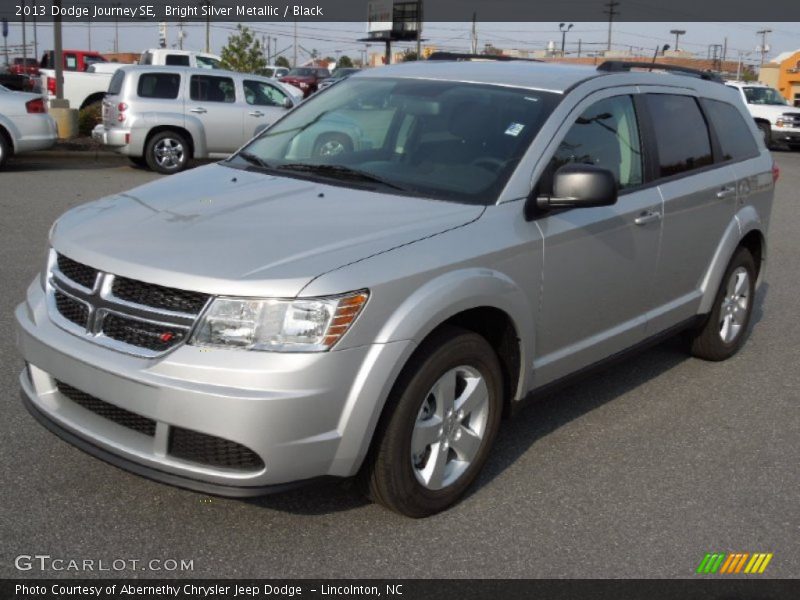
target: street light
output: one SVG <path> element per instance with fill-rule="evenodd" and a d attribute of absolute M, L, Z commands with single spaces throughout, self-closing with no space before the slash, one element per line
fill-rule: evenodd
<path fill-rule="evenodd" d="M 687 30 L 672 29 L 674 30 L 670 30 L 671 34 L 675 35 L 675 51 L 677 52 L 679 49 L 679 38 L 680 36 L 685 34 Z"/>
<path fill-rule="evenodd" d="M 559 29 L 562 34 L 561 54 L 562 58 L 565 54 L 565 43 L 566 33 L 571 30 L 574 24 L 570 23 L 569 25 L 565 27 L 565 23 L 559 23 Z"/>

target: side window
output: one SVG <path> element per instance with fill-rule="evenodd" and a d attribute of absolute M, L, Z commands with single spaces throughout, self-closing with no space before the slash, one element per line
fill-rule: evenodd
<path fill-rule="evenodd" d="M 201 68 L 216 69 L 221 69 L 222 67 L 220 61 L 212 57 L 196 56 L 197 67 Z"/>
<path fill-rule="evenodd" d="M 602 100 L 593 105 L 582 114 L 572 126 L 554 154 L 547 172 L 549 179 L 560 166 L 570 163 L 581 163 L 594 165 L 610 170 L 614 175 L 621 190 L 643 183 L 642 153 L 638 125 L 633 102 L 630 96 L 625 95 Z"/>
<path fill-rule="evenodd" d="M 178 97 L 180 85 L 180 75 L 171 73 L 145 73 L 140 75 L 137 88 L 138 97 L 160 99 L 174 99 Z"/>
<path fill-rule="evenodd" d="M 187 55 L 174 55 L 168 54 L 165 59 L 165 64 L 168 66 L 190 66 L 190 57 Z"/>
<path fill-rule="evenodd" d="M 78 63 L 76 54 L 64 54 L 64 68 L 67 70 L 73 71 L 77 70 Z"/>
<path fill-rule="evenodd" d="M 738 161 L 759 156 L 759 151 L 753 134 L 744 119 L 739 110 L 730 104 L 720 101 L 704 99 L 702 103 L 706 113 L 720 143 L 723 159 Z"/>
<path fill-rule="evenodd" d="M 283 92 L 270 84 L 258 81 L 248 80 L 244 80 L 243 85 L 246 104 L 262 106 L 283 106 L 286 96 Z"/>
<path fill-rule="evenodd" d="M 235 102 L 235 91 L 233 78 L 202 75 L 192 75 L 190 82 L 190 97 L 192 101 L 231 103 Z"/>
<path fill-rule="evenodd" d="M 667 177 L 695 170 L 712 164 L 713 160 L 708 128 L 695 98 L 688 96 L 661 94 L 650 94 L 646 96 L 652 120 L 659 161 L 658 169 L 660 177 Z"/>

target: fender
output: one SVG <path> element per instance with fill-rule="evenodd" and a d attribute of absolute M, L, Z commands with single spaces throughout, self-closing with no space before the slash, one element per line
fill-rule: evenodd
<path fill-rule="evenodd" d="M 193 148 L 193 158 L 205 158 L 207 155 L 207 146 L 205 132 L 201 121 L 193 116 L 187 116 L 177 113 L 152 112 L 150 113 L 143 113 L 133 128 L 143 134 L 135 137 L 141 140 L 142 152 L 144 148 L 144 141 L 152 129 L 159 127 L 176 127 L 188 131 L 192 138 Z"/>
<path fill-rule="evenodd" d="M 528 366 L 533 346 L 533 312 L 523 292 L 504 273 L 484 268 L 472 268 L 444 274 L 430 281 L 418 289 L 397 308 L 379 332 L 371 351 L 354 380 L 340 422 L 341 441 L 332 469 L 332 474 L 351 475 L 360 467 L 369 448 L 377 424 L 389 394 L 400 372 L 416 348 L 434 329 L 454 315 L 473 308 L 490 307 L 501 310 L 509 316 L 517 332 L 520 346 L 520 375 L 513 401 L 517 401 L 525 396 L 529 377 Z"/>
<path fill-rule="evenodd" d="M 753 206 L 747 205 L 740 209 L 729 224 L 724 233 L 700 286 L 702 297 L 698 310 L 698 314 L 705 314 L 710 312 L 726 269 L 735 251 L 746 234 L 754 230 L 761 232 L 763 229 L 760 217 Z M 760 270 L 758 283 L 759 285 L 764 269 Z"/>

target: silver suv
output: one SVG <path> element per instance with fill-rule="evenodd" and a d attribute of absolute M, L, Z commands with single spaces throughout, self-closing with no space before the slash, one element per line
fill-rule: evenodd
<path fill-rule="evenodd" d="M 363 71 L 300 105 L 228 160 L 72 209 L 52 226 L 48 262 L 17 310 L 18 344 L 27 364 L 20 377 L 23 401 L 34 416 L 59 436 L 108 462 L 163 482 L 215 494 L 249 497 L 324 476 L 357 477 L 369 497 L 403 514 L 420 517 L 442 510 L 460 498 L 485 463 L 502 420 L 532 395 L 657 337 L 685 330 L 692 355 L 715 362 L 732 356 L 744 343 L 766 257 L 766 238 L 777 170 L 742 102 L 729 87 L 686 74 L 640 72 L 624 64 L 596 69 L 552 64 L 430 61 Z M 340 140 L 334 152 L 318 154 L 319 137 Z"/>
<path fill-rule="evenodd" d="M 205 68 L 136 66 L 125 66 L 118 69 L 113 76 L 102 104 L 102 122 L 93 131 L 93 138 L 119 153 L 128 156 L 134 164 L 166 174 L 176 173 L 186 168 L 192 158 L 225 158 L 303 99 L 303 93 L 298 89 L 266 77 Z"/>

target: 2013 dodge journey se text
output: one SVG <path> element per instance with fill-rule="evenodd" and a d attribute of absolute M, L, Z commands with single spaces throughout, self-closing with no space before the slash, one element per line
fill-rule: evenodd
<path fill-rule="evenodd" d="M 51 229 L 48 261 L 17 310 L 18 344 L 26 362 L 21 381 L 23 403 L 39 421 L 65 440 L 113 464 L 166 483 L 230 497 L 256 495 L 323 476 L 356 477 L 369 497 L 406 516 L 428 516 L 456 502 L 486 462 L 502 419 L 530 395 L 644 342 L 683 329 L 693 356 L 723 361 L 743 345 L 766 258 L 766 239 L 777 170 L 739 96 L 709 74 L 697 72 L 646 72 L 634 64 L 610 62 L 595 68 L 536 63 L 433 60 L 364 71 L 302 103 L 226 160 L 71 209 Z"/>

